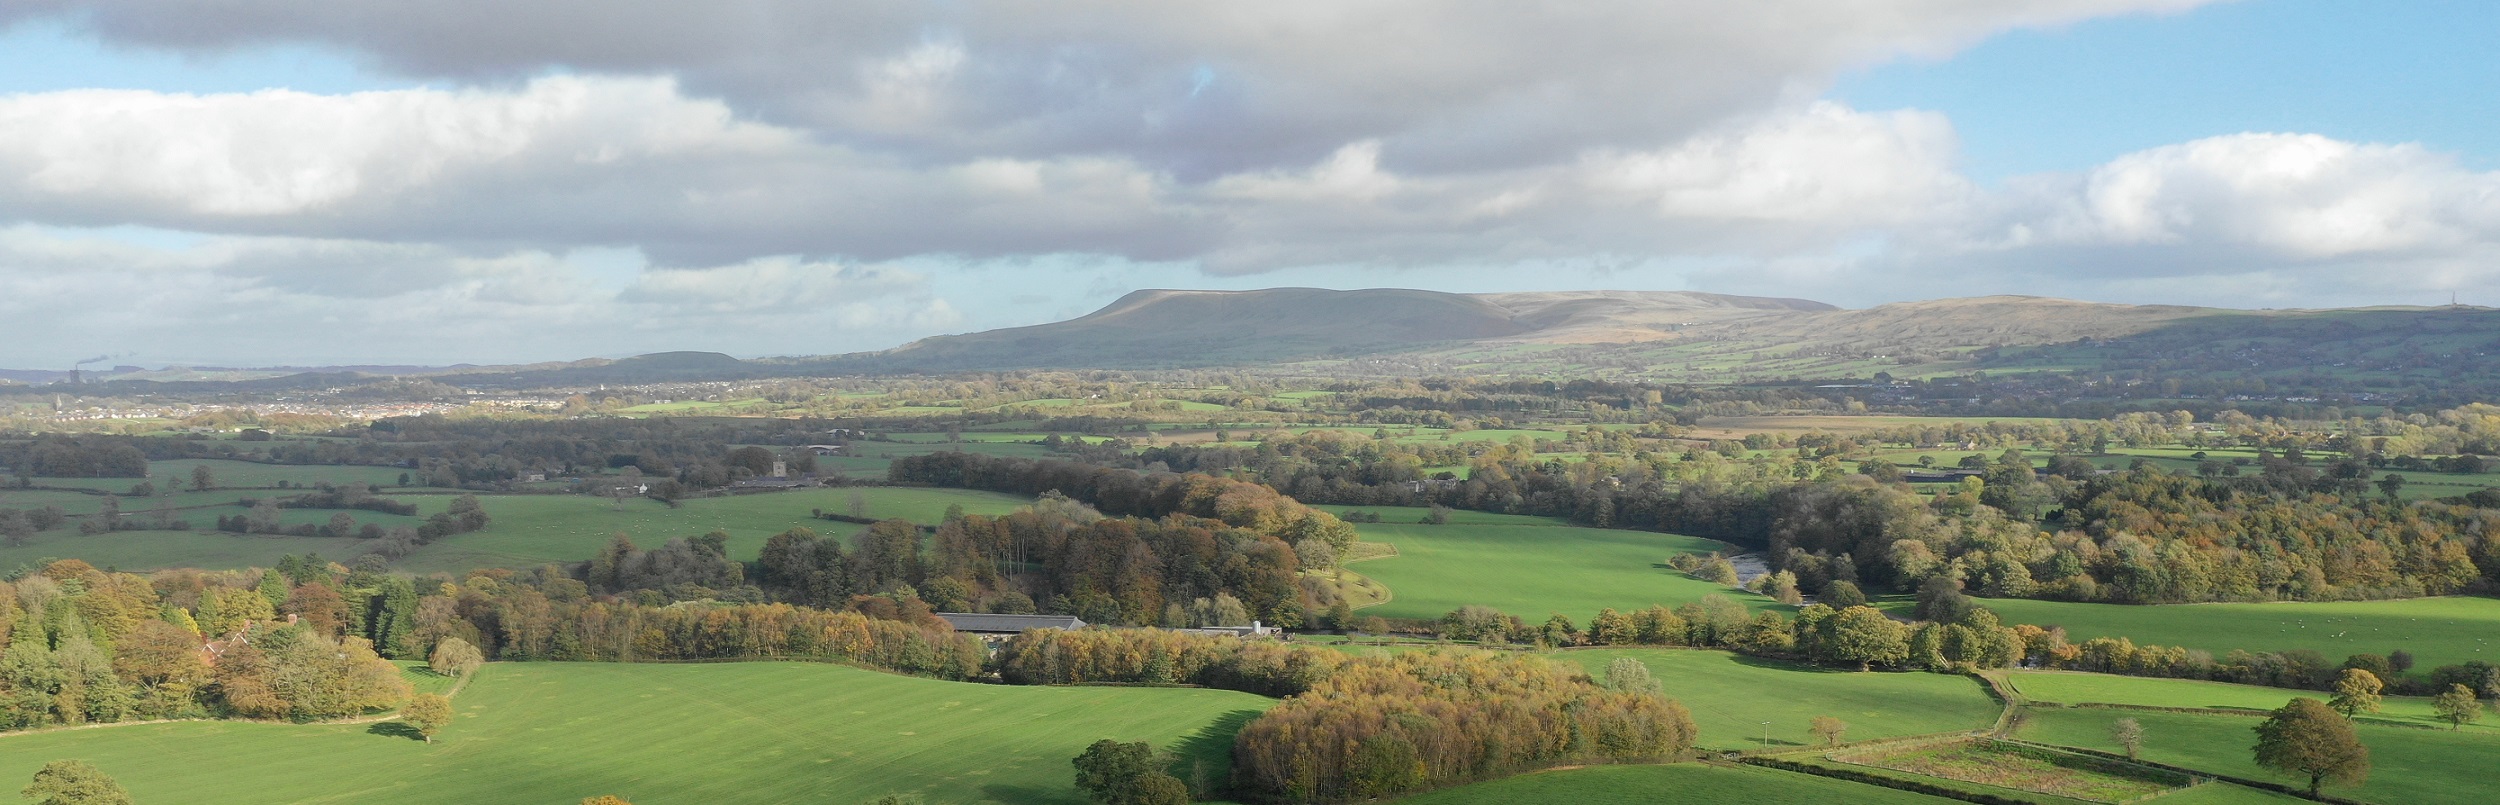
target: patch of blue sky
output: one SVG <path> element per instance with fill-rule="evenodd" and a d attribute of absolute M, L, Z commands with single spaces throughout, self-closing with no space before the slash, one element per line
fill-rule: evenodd
<path fill-rule="evenodd" d="M 1964 170 L 1984 184 L 2027 173 L 2084 170 L 2126 153 L 2208 137 L 2245 132 L 2307 132 L 2355 142 L 2419 143 L 2480 170 L 2500 167 L 2500 69 L 2492 43 L 2500 40 L 2500 4 L 2484 0 L 2411 0 L 2367 3 L 2348 0 L 2244 0 L 2177 14 L 2105 18 L 2053 29 L 2005 33 L 1941 61 L 1899 61 L 1843 75 L 1828 96 L 1863 110 L 1918 108 L 1946 113 L 1962 136 Z"/>
<path fill-rule="evenodd" d="M 361 68 L 355 58 L 342 51 L 300 44 L 273 44 L 202 55 L 105 44 L 68 22 L 45 18 L 0 29 L 0 95 L 80 89 L 131 89 L 198 94 L 251 92 L 278 87 L 323 95 L 418 86 L 421 82 L 375 74 Z"/>

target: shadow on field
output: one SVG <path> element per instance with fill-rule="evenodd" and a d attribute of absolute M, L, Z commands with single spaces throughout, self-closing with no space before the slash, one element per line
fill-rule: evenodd
<path fill-rule="evenodd" d="M 1176 757 L 1177 762 L 1169 772 L 1189 784 L 1193 791 L 1204 794 L 1226 787 L 1235 737 L 1247 724 L 1261 714 L 1261 710 L 1245 709 L 1225 713 L 1197 732 L 1174 741 L 1168 748 Z"/>
<path fill-rule="evenodd" d="M 981 787 L 982 794 L 990 801 L 1014 803 L 1084 803 L 1089 801 L 1081 795 L 1071 796 L 1069 792 L 1052 790 L 1033 786 L 991 784 Z M 1073 779 L 1073 766 L 1069 773 Z"/>
<path fill-rule="evenodd" d="M 1802 673 L 1832 674 L 1843 673 L 1859 673 L 1854 669 L 1837 668 L 1797 663 L 1781 660 L 1761 658 L 1738 654 L 1730 654 L 1730 661 L 1744 666 Z"/>
<path fill-rule="evenodd" d="M 392 737 L 406 738 L 410 740 L 423 741 L 424 737 L 419 731 L 404 722 L 396 721 L 377 722 L 366 730 L 370 734 Z"/>

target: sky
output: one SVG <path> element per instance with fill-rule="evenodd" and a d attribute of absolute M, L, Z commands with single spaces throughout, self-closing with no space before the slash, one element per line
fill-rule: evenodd
<path fill-rule="evenodd" d="M 16 0 L 0 5 L 0 367 L 57 369 L 96 355 L 143 366 L 512 363 L 699 349 L 750 357 L 885 349 L 923 336 L 1064 320 L 1141 288 L 1408 287 L 1460 292 L 1592 289 L 1677 290 L 1808 298 L 1848 306 L 1998 293 L 2249 308 L 2500 302 L 2500 77 L 2500 4 L 2443 0 L 1814 0 L 1583 2 L 813 2 L 809 0 Z"/>

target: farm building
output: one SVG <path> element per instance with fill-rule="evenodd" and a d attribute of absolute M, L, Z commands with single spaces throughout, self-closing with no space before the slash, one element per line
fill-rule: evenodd
<path fill-rule="evenodd" d="M 1031 629 L 1082 629 L 1088 625 L 1076 616 L 1062 615 L 1025 615 L 958 613 L 935 613 L 937 617 L 950 623 L 957 631 L 979 635 L 1012 636 Z"/>
<path fill-rule="evenodd" d="M 1168 631 L 1207 636 L 1230 637 L 1274 637 L 1282 632 L 1279 628 L 1266 626 L 1255 620 L 1250 626 L 1224 626 L 1168 629 Z"/>

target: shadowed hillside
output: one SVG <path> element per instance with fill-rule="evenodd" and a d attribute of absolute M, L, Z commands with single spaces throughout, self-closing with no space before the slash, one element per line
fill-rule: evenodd
<path fill-rule="evenodd" d="M 1024 368 L 1159 368 L 1215 366 L 1398 353 L 1436 346 L 1484 343 L 1582 343 L 1661 339 L 1693 323 L 1836 309 L 1818 302 L 1679 292 L 1567 292 L 1469 295 L 1405 289 L 1336 290 L 1288 288 L 1251 291 L 1140 290 L 1096 312 L 1064 322 L 926 339 L 875 356 L 873 363 L 915 371 Z"/>
<path fill-rule="evenodd" d="M 1682 292 L 1594 291 L 1468 294 L 1402 289 L 1339 290 L 1282 288 L 1250 291 L 1140 290 L 1088 315 L 1068 321 L 925 339 L 883 352 L 741 361 L 718 353 L 668 352 L 623 359 L 490 367 L 392 368 L 386 374 L 470 386 L 515 387 L 694 381 L 799 375 L 898 374 L 1034 369 L 1283 368 L 1297 373 L 1563 377 L 1705 384 L 1818 382 L 1890 376 L 1903 379 L 2034 371 L 2110 374 L 2135 385 L 2175 380 L 2209 394 L 2353 394 L 2376 398 L 2446 400 L 2469 391 L 2500 388 L 2500 310 L 2467 307 L 2258 310 L 2097 303 L 2024 296 L 2000 296 L 1893 303 L 1855 311 L 1808 300 Z M 174 389 L 261 390 L 350 384 L 381 373 L 346 368 L 299 372 L 255 370 L 217 383 L 212 376 L 114 377 L 97 385 L 132 393 Z"/>

